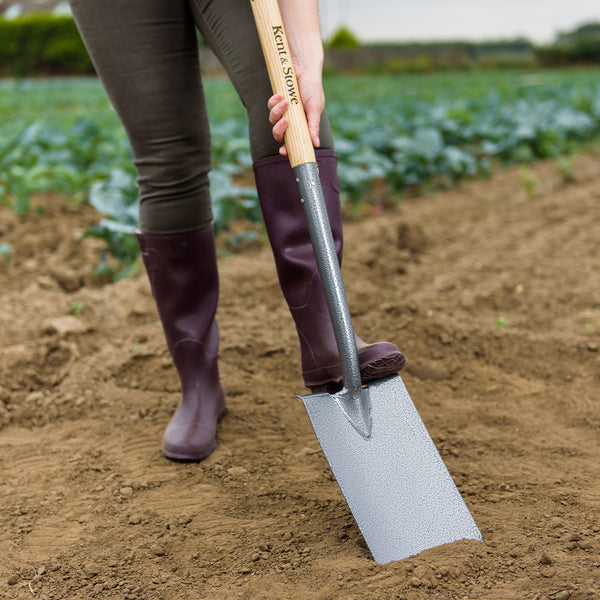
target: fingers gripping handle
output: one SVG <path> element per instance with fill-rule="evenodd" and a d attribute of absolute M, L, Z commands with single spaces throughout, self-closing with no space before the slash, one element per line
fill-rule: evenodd
<path fill-rule="evenodd" d="M 279 7 L 278 0 L 250 0 L 273 91 L 282 95 L 288 101 L 288 108 L 284 116 L 288 121 L 288 127 L 285 136 L 285 142 L 292 167 L 316 161 L 314 149 L 310 136 L 305 112 L 302 103 L 296 77 Z"/>

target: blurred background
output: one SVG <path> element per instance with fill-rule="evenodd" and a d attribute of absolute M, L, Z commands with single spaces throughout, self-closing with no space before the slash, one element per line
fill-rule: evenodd
<path fill-rule="evenodd" d="M 597 3 L 590 0 L 573 0 L 567 3 L 556 0 L 422 0 L 418 2 L 383 0 L 374 4 L 356 0 L 320 0 L 322 33 L 327 46 L 327 69 L 342 70 L 377 67 L 392 72 L 417 72 L 443 68 L 471 68 L 477 65 L 511 67 L 523 67 L 590 63 L 600 60 L 600 9 Z M 67 41 L 69 27 L 55 22 L 56 33 L 47 20 L 68 21 L 70 12 L 68 3 L 64 0 L 0 0 L 0 14 L 5 22 L 0 37 L 0 66 L 5 76 L 15 70 L 19 75 L 31 71 L 89 72 L 91 68 L 83 57 L 76 58 L 75 41 Z M 35 21 L 28 29 L 30 50 L 16 40 L 14 29 Z M 205 48 L 203 64 L 206 72 L 219 71 L 219 65 Z M 22 58 L 7 56 L 8 46 Z M 37 40 L 38 36 L 45 38 L 45 45 Z M 27 55 L 37 53 L 37 60 Z M 62 42 L 53 38 L 61 36 Z"/>
<path fill-rule="evenodd" d="M 403 0 L 381 0 L 374 5 L 360 0 L 322 0 L 320 4 L 323 30 L 326 36 L 330 36 L 339 26 L 347 25 L 365 42 L 431 40 L 487 40 L 523 37 L 538 43 L 549 43 L 562 31 L 572 29 L 585 22 L 594 21 L 598 15 L 598 4 L 590 0 L 576 0 L 572 2 L 562 2 L 558 0 L 422 0 L 418 2 Z"/>
<path fill-rule="evenodd" d="M 406 197 L 451 188 L 466 178 L 487 176 L 508 165 L 528 165 L 536 160 L 554 158 L 566 181 L 573 177 L 574 154 L 598 142 L 600 130 L 600 6 L 590 0 L 440 0 L 360 2 L 356 0 L 320 0 L 320 10 L 326 56 L 324 79 L 329 117 L 334 130 L 345 212 L 355 218 L 393 206 Z M 98 224 L 85 233 L 106 243 L 97 271 L 102 277 L 120 278 L 135 268 L 139 248 L 130 235 L 137 223 L 137 190 L 129 145 L 123 130 L 98 80 L 75 26 L 67 2 L 56 0 L 0 0 L 0 201 L 22 216 L 34 210 L 39 194 L 57 193 L 73 204 L 92 205 L 100 214 Z M 211 178 L 216 229 L 234 251 L 263 233 L 253 184 L 246 115 L 219 62 L 198 39 L 213 138 L 213 168 Z M 526 170 L 521 180 L 528 194 L 536 185 Z M 10 255 L 10 245 L 0 245 L 0 252 Z"/>
<path fill-rule="evenodd" d="M 327 67 L 334 70 L 378 67 L 394 71 L 420 71 L 443 68 L 467 68 L 475 65 L 504 66 L 562 65 L 574 62 L 594 62 L 600 60 L 600 10 L 596 2 L 585 0 L 562 2 L 555 0 L 488 0 L 477 2 L 473 0 L 424 0 L 417 2 L 382 0 L 375 5 L 357 0 L 320 0 L 322 34 L 328 46 Z M 0 13 L 5 21 L 13 21 L 17 24 L 46 15 L 67 20 L 70 13 L 69 4 L 64 0 L 0 0 Z M 84 59 L 76 60 L 73 46 L 63 39 L 62 45 L 54 40 L 48 57 L 34 42 L 32 51 L 39 54 L 37 64 L 25 65 L 23 59 L 13 66 L 18 72 L 48 69 L 74 71 L 90 70 Z M 2 30 L 0 53 L 4 75 L 11 70 L 5 47 L 10 44 L 14 53 L 26 55 L 32 52 L 11 41 L 11 28 Z M 203 50 L 205 71 L 220 70 L 209 51 Z M 38 22 L 38 30 L 44 29 L 44 37 L 53 37 L 49 23 Z M 67 28 L 63 27 L 55 35 L 65 37 Z"/>

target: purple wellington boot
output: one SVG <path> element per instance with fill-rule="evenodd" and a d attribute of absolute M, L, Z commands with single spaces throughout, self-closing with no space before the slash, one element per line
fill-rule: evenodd
<path fill-rule="evenodd" d="M 216 445 L 216 428 L 225 408 L 225 396 L 220 382 L 217 361 L 219 331 L 215 316 L 218 298 L 218 277 L 213 229 L 212 225 L 190 233 L 167 235 L 136 233 L 169 350 L 178 373 L 182 390 L 182 399 L 163 436 L 162 451 L 166 458 L 181 461 L 199 461 L 211 454 Z"/>
<path fill-rule="evenodd" d="M 313 392 L 327 391 L 332 392 L 339 390 L 342 378 L 337 346 L 305 218 L 293 172 L 287 158 L 278 156 L 257 160 L 254 165 L 257 189 L 265 224 L 273 252 L 281 288 L 289 307 L 297 328 L 300 344 L 303 375 L 305 384 Z M 338 257 L 341 266 L 343 241 L 336 151 L 316 149 L 316 154 L 325 201 Z M 364 382 L 397 373 L 404 365 L 405 359 L 397 346 L 388 342 L 368 344 L 356 336 L 361 375 Z"/>

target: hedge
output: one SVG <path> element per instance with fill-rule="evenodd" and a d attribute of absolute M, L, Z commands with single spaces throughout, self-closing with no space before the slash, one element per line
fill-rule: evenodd
<path fill-rule="evenodd" d="M 541 47 L 536 49 L 536 53 L 539 60 L 544 66 L 563 66 L 575 64 L 600 64 L 600 34 L 591 34 L 575 38 L 557 42 L 553 45 Z"/>
<path fill-rule="evenodd" d="M 68 16 L 58 16 L 42 13 L 34 13 L 8 20 L 0 17 L 0 76 L 26 76 L 36 74 L 94 74 L 94 69 L 72 18 Z"/>

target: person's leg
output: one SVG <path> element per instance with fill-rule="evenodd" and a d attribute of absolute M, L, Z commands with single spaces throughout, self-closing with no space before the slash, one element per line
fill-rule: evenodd
<path fill-rule="evenodd" d="M 254 165 L 255 176 L 266 227 L 272 247 L 281 287 L 297 328 L 301 351 L 302 371 L 305 385 L 314 392 L 335 392 L 341 388 L 342 376 L 338 350 L 334 332 L 294 175 L 287 160 L 279 156 L 257 160 Z M 327 212 L 340 265 L 342 260 L 343 241 L 336 153 L 332 150 L 316 149 L 316 155 Z M 405 359 L 397 346 L 388 342 L 368 344 L 355 335 L 362 380 L 367 381 L 394 374 L 404 367 Z"/>
<path fill-rule="evenodd" d="M 126 2 L 83 0 L 71 0 L 73 16 L 103 85 L 125 128 L 132 148 L 140 193 L 140 230 L 146 233 L 179 233 L 201 229 L 212 222 L 208 174 L 211 167 L 210 135 L 200 74 L 196 33 L 187 0 L 130 0 Z"/>
<path fill-rule="evenodd" d="M 191 0 L 198 26 L 206 41 L 224 65 L 248 112 L 251 147 L 258 194 L 277 269 L 281 288 L 297 327 L 301 351 L 302 367 L 305 384 L 314 391 L 338 388 L 341 378 L 341 370 L 335 337 L 294 177 L 288 159 L 278 155 L 279 145 L 273 138 L 268 116 L 267 102 L 272 92 L 249 1 L 235 0 Z M 317 152 L 320 174 L 337 251 L 341 262 L 343 243 L 337 160 L 333 147 L 333 136 L 325 113 L 321 121 L 321 147 Z M 395 345 L 387 342 L 368 344 L 357 338 L 361 375 L 365 381 L 395 373 L 404 366 L 404 357 Z"/>
<path fill-rule="evenodd" d="M 210 166 L 210 140 L 199 68 L 196 35 L 187 0 L 128 0 L 124 2 L 89 0 L 72 0 L 73 14 L 96 69 L 128 135 L 132 147 L 140 191 L 140 231 L 137 236 L 168 346 L 181 382 L 183 399 L 163 435 L 162 451 L 167 458 L 178 460 L 200 460 L 212 452 L 216 443 L 216 427 L 224 409 L 224 394 L 219 378 L 217 360 L 219 333 L 215 317 L 218 295 L 218 277 L 208 181 Z"/>

